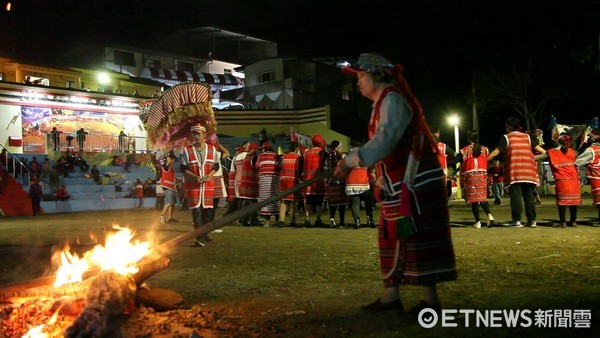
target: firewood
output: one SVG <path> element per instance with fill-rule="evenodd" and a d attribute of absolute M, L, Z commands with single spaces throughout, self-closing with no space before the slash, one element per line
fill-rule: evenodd
<path fill-rule="evenodd" d="M 142 305 L 146 307 L 152 308 L 156 311 L 165 311 L 177 309 L 183 304 L 184 299 L 180 294 L 174 291 L 166 289 L 148 286 L 149 285 L 142 285 L 137 291 L 135 297 L 136 305 Z"/>
<path fill-rule="evenodd" d="M 134 279 L 131 275 L 123 275 L 113 272 L 104 272 L 92 278 L 86 299 L 86 304 L 79 316 L 65 332 L 64 336 L 68 338 L 81 337 L 101 337 L 106 336 L 115 329 L 111 325 L 117 317 L 123 314 L 126 307 L 133 301 L 136 290 L 136 283 Z"/>
<path fill-rule="evenodd" d="M 132 306 L 138 286 L 148 278 L 168 267 L 170 262 L 168 257 L 156 254 L 145 258 L 137 264 L 138 272 L 132 275 L 121 275 L 114 272 L 104 272 L 91 278 L 91 282 L 87 290 L 86 304 L 82 311 L 72 325 L 65 331 L 65 337 L 98 337 L 105 336 L 115 329 L 111 325 L 117 317 L 123 314 L 128 306 Z"/>

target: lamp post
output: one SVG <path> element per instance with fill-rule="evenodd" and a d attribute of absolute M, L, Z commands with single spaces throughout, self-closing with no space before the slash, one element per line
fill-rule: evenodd
<path fill-rule="evenodd" d="M 455 148 L 454 148 L 456 152 L 460 152 L 459 143 L 459 131 L 458 127 L 460 120 L 458 116 L 457 115 L 453 115 L 449 117 L 448 122 L 452 125 L 454 126 Z M 462 198 L 462 194 L 460 184 L 460 180 L 458 177 L 456 180 L 457 191 L 456 196 L 459 200 L 460 199 Z M 460 163 L 457 163 L 456 166 L 457 171 L 458 171 L 460 167 Z"/>

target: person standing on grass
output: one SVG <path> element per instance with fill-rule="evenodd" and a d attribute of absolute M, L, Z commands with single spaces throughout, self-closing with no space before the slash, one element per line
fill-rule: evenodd
<path fill-rule="evenodd" d="M 280 191 L 280 176 L 281 164 L 279 156 L 275 152 L 272 145 L 269 141 L 264 141 L 260 148 L 261 152 L 255 159 L 254 166 L 257 170 L 259 181 L 259 189 L 258 202 L 261 202 L 274 196 Z M 268 227 L 279 224 L 280 217 L 279 213 L 280 209 L 280 201 L 277 201 L 266 205 L 260 209 L 260 214 L 266 221 L 265 227 Z M 274 223 L 271 223 L 271 215 L 274 219 Z"/>
<path fill-rule="evenodd" d="M 479 211 L 480 204 L 487 216 L 487 228 L 494 226 L 494 220 L 487 199 L 487 188 L 488 184 L 487 171 L 488 164 L 487 157 L 489 153 L 488 147 L 481 145 L 479 141 L 479 132 L 476 130 L 470 130 L 467 134 L 469 145 L 462 148 L 459 153 L 458 158 L 461 163 L 461 174 L 464 190 L 464 197 L 466 202 L 471 205 L 473 215 L 475 219 L 474 228 L 481 228 L 481 223 Z"/>
<path fill-rule="evenodd" d="M 438 283 L 457 279 L 454 251 L 451 236 L 447 203 L 445 175 L 437 155 L 437 146 L 425 120 L 421 106 L 409 87 L 403 75 L 403 66 L 393 64 L 384 56 L 363 52 L 355 65 L 343 67 L 344 72 L 357 76 L 357 86 L 363 96 L 374 102 L 368 129 L 369 141 L 348 154 L 336 167 L 335 174 L 340 177 L 346 177 L 352 168 L 360 166 L 367 167 L 376 164 L 378 177 L 383 179 L 383 185 L 377 197 L 381 204 L 381 215 L 379 225 L 379 255 L 384 287 L 382 296 L 361 309 L 370 312 L 392 310 L 403 311 L 403 306 L 400 296 L 400 285 L 417 285 L 423 288 L 424 298 L 410 310 L 410 314 L 417 315 L 425 308 L 441 314 L 441 306 L 436 287 Z"/>
<path fill-rule="evenodd" d="M 212 222 L 211 215 L 214 215 L 210 209 L 214 208 L 214 184 L 213 175 L 219 170 L 219 164 L 216 160 L 216 155 L 217 151 L 215 147 L 206 143 L 206 128 L 200 124 L 195 124 L 191 129 L 193 143 L 184 148 L 181 166 L 181 170 L 184 174 L 184 184 L 188 208 L 192 210 L 193 227 L 196 229 L 204 227 L 208 223 Z M 201 236 L 197 236 L 193 246 L 196 247 L 202 247 L 212 240 L 206 235 Z"/>
<path fill-rule="evenodd" d="M 494 198 L 494 205 L 502 205 L 502 199 L 504 192 L 504 180 L 503 167 L 498 159 L 495 159 L 492 165 L 488 171 L 489 176 L 491 176 L 492 180 L 492 191 Z"/>
<path fill-rule="evenodd" d="M 280 173 L 280 192 L 285 191 L 295 186 L 299 183 L 302 176 L 303 162 L 303 157 L 297 152 L 298 146 L 296 142 L 291 142 L 289 147 L 282 157 L 282 167 Z M 289 210 L 290 216 L 290 221 L 289 226 L 294 227 L 296 226 L 297 203 L 301 198 L 301 193 L 297 192 L 282 198 L 280 206 L 280 226 L 285 226 L 286 210 Z"/>
<path fill-rule="evenodd" d="M 352 168 L 346 179 L 345 193 L 349 198 L 349 200 L 354 222 L 354 228 L 357 229 L 361 227 L 360 210 L 361 200 L 365 205 L 365 209 L 367 220 L 367 226 L 374 229 L 376 226 L 374 222 L 373 213 L 374 204 L 373 203 L 373 197 L 371 189 L 371 183 L 369 179 L 369 168 L 361 166 L 356 167 Z M 355 143 L 351 146 L 351 150 L 358 148 L 359 144 Z"/>
<path fill-rule="evenodd" d="M 346 207 L 348 203 L 348 198 L 346 195 L 346 184 L 344 180 L 332 175 L 327 179 L 326 190 L 326 198 L 329 204 L 330 226 L 333 228 L 345 228 L 345 217 Z M 342 159 L 345 155 L 342 150 L 342 145 L 340 141 L 335 140 L 330 143 L 327 167 L 332 168 L 336 166 L 338 161 Z M 336 211 L 339 215 L 339 224 L 335 222 Z M 357 229 L 360 228 L 360 221 L 353 226 Z"/>
<path fill-rule="evenodd" d="M 537 227 L 536 218 L 537 218 L 536 207 L 536 188 L 539 183 L 539 177 L 537 171 L 537 165 L 534 158 L 534 150 L 544 155 L 547 151 L 538 144 L 537 138 L 523 131 L 522 124 L 518 117 L 512 116 L 505 119 L 505 126 L 507 133 L 500 140 L 496 148 L 488 156 L 489 162 L 502 153 L 504 160 L 504 168 L 505 182 L 508 186 L 511 208 L 511 215 L 512 219 L 507 225 L 517 227 L 523 227 L 521 219 L 524 204 L 527 221 L 526 226 L 531 227 Z"/>
<path fill-rule="evenodd" d="M 573 227 L 577 226 L 577 206 L 582 204 L 581 195 L 581 190 L 579 180 L 579 174 L 575 162 L 577 155 L 574 149 L 570 147 L 571 138 L 568 134 L 564 133 L 557 138 L 557 147 L 547 150 L 546 154 L 536 155 L 535 157 L 536 161 L 549 159 L 550 168 L 555 180 L 555 193 L 560 223 L 554 226 L 563 228 L 567 228 L 566 215 L 566 207 L 569 206 L 570 218 L 569 225 Z"/>
<path fill-rule="evenodd" d="M 244 208 L 249 206 L 258 202 L 259 194 L 259 182 L 258 171 L 254 165 L 256 160 L 257 154 L 259 147 L 257 143 L 253 142 L 248 147 L 247 153 L 241 163 L 241 179 L 238 185 L 238 189 L 241 202 L 240 208 Z M 258 219 L 259 212 L 256 212 L 251 215 L 241 218 L 240 221 L 242 226 L 265 225 Z"/>
<path fill-rule="evenodd" d="M 456 151 L 450 147 L 445 143 L 441 141 L 440 129 L 436 126 L 431 126 L 430 130 L 433 135 L 435 141 L 438 149 L 438 158 L 444 172 L 446 176 L 446 180 L 447 194 L 449 200 L 452 193 L 452 178 L 449 174 L 448 163 L 449 160 L 454 160 L 457 155 Z M 456 161 L 452 162 L 456 164 Z"/>
<path fill-rule="evenodd" d="M 328 156 L 324 150 L 322 144 L 324 141 L 321 135 L 316 134 L 311 137 L 312 147 L 307 149 L 304 154 L 303 171 L 303 177 L 302 178 L 304 181 L 309 180 L 317 176 L 325 170 L 325 164 Z M 314 213 L 316 219 L 314 224 L 315 228 L 324 226 L 321 219 L 323 210 L 323 205 L 325 194 L 325 180 L 320 180 L 307 187 L 303 190 L 305 205 L 305 226 L 310 227 L 311 225 L 310 221 L 311 213 Z"/>
<path fill-rule="evenodd" d="M 590 184 L 593 205 L 598 209 L 598 215 L 597 222 L 593 226 L 600 226 L 600 129 L 596 128 L 591 131 L 588 135 L 591 145 L 590 145 L 576 157 L 575 164 L 577 167 L 584 166 L 588 167 L 586 176 Z"/>
<path fill-rule="evenodd" d="M 213 143 L 210 143 L 217 149 L 215 162 L 219 163 L 219 168 L 213 176 L 214 183 L 213 208 L 209 209 L 212 213 L 210 217 L 213 221 L 215 219 L 216 211 L 219 206 L 220 198 L 227 199 L 228 195 L 227 187 L 225 181 L 223 174 L 223 159 L 229 158 L 230 156 L 229 150 L 225 147 L 217 140 Z M 212 232 L 217 233 L 221 233 L 223 229 L 216 229 Z"/>
<path fill-rule="evenodd" d="M 32 204 L 32 211 L 34 216 L 40 215 L 41 213 L 41 200 L 43 196 L 43 191 L 41 186 L 37 178 L 35 176 L 30 183 L 29 191 L 28 194 L 31 200 Z"/>
<path fill-rule="evenodd" d="M 248 152 L 250 145 L 250 141 L 243 141 L 241 145 L 236 148 L 236 154 L 232 158 L 229 172 L 228 203 L 228 209 L 226 214 L 229 214 L 238 210 L 242 207 L 242 201 L 240 193 L 242 174 L 243 162 Z M 237 221 L 240 225 L 244 225 L 241 221 Z"/>
<path fill-rule="evenodd" d="M 162 187 L 163 191 L 164 206 L 161 211 L 160 220 L 161 223 L 178 223 L 178 221 L 173 218 L 175 201 L 176 201 L 176 175 L 174 167 L 176 159 L 174 155 L 167 156 L 165 165 L 160 167 L 161 173 L 160 181 L 158 186 Z"/>

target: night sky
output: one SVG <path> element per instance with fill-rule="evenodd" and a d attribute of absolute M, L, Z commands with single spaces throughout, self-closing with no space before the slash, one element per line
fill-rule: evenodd
<path fill-rule="evenodd" d="M 598 62 L 600 26 L 600 2 L 591 0 L 556 1 L 442 1 L 425 0 L 415 1 L 369 1 L 356 4 L 335 0 L 263 0 L 259 1 L 233 0 L 210 1 L 198 0 L 145 1 L 137 0 L 121 1 L 111 0 L 93 1 L 71 0 L 14 0 L 11 17 L 2 12 L 3 27 L 14 27 L 17 34 L 17 51 L 38 58 L 54 59 L 73 42 L 82 39 L 132 44 L 143 47 L 150 47 L 161 38 L 179 29 L 207 26 L 213 26 L 277 42 L 281 56 L 321 57 L 340 56 L 355 58 L 363 51 L 379 52 L 404 65 L 406 77 L 423 106 L 429 122 L 439 126 L 447 143 L 453 144 L 452 128 L 447 125 L 445 117 L 453 111 L 463 116 L 462 135 L 471 127 L 471 106 L 469 102 L 473 70 L 491 56 L 524 50 L 536 50 L 570 48 L 569 54 L 592 53 L 591 62 Z M 577 88 L 572 91 L 582 93 L 566 103 L 553 108 L 553 113 L 566 123 L 581 123 L 600 114 L 600 102 Z M 484 135 L 492 147 L 503 132 L 502 122 L 507 112 L 498 113 L 484 114 L 479 117 L 481 128 L 491 130 Z M 584 88 L 598 88 L 600 72 L 596 71 L 584 81 L 595 81 Z"/>

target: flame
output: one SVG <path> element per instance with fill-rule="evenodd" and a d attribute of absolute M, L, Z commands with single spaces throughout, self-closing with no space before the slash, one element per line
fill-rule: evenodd
<path fill-rule="evenodd" d="M 59 332 L 45 332 L 50 328 L 57 323 L 60 308 L 53 313 L 47 324 L 43 324 L 32 328 L 28 330 L 26 334 L 21 337 L 23 338 L 42 338 L 57 337 Z"/>
<path fill-rule="evenodd" d="M 132 274 L 138 271 L 136 264 L 139 261 L 149 252 L 149 243 L 145 242 L 133 241 L 134 234 L 131 229 L 120 227 L 116 225 L 113 228 L 114 232 L 110 233 L 107 237 L 104 245 L 97 245 L 91 250 L 87 252 L 81 257 L 75 253 L 71 253 L 68 245 L 60 254 L 61 265 L 57 273 L 54 285 L 56 287 L 69 283 L 74 283 L 82 281 L 84 272 L 93 267 L 98 267 L 103 271 L 114 271 L 120 274 Z"/>
<path fill-rule="evenodd" d="M 30 329 L 26 334 L 21 337 L 24 338 L 31 338 L 35 337 L 36 338 L 46 337 L 49 336 L 45 333 L 43 331 L 46 325 L 45 324 L 41 324 L 43 325 L 40 325 Z"/>

